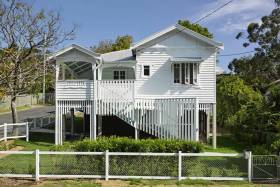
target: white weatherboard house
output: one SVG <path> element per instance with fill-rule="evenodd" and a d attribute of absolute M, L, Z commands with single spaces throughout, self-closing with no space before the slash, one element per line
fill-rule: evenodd
<path fill-rule="evenodd" d="M 215 41 L 183 27 L 179 25 L 173 25 L 144 39 L 125 50 L 103 54 L 97 54 L 86 48 L 76 45 L 69 46 L 51 55 L 48 60 L 56 60 L 56 108 L 55 143 L 61 145 L 65 137 L 65 115 L 71 111 L 83 111 L 85 118 L 82 132 L 89 135 L 92 140 L 103 133 L 103 127 L 107 125 L 107 130 L 117 129 L 121 132 L 125 132 L 124 123 L 133 130 L 133 136 L 138 139 L 143 134 L 165 139 L 178 139 L 199 141 L 208 139 L 212 134 L 213 146 L 216 146 L 216 60 L 217 52 L 223 48 L 223 44 Z M 73 134 L 74 128 L 72 119 L 71 131 Z M 112 116 L 115 120 L 106 120 Z"/>

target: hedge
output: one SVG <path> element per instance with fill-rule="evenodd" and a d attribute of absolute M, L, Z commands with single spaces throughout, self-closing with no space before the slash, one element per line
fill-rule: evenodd
<path fill-rule="evenodd" d="M 95 141 L 89 139 L 85 139 L 80 141 L 78 141 L 71 143 L 66 143 L 61 146 L 56 146 L 51 150 L 62 151 L 68 150 L 75 151 L 101 152 L 108 150 L 111 152 L 170 152 L 176 152 L 181 151 L 186 153 L 187 152 L 197 153 L 203 151 L 203 145 L 198 142 L 178 140 L 174 140 L 152 139 L 145 139 L 137 140 L 124 137 L 103 137 L 99 138 Z"/>

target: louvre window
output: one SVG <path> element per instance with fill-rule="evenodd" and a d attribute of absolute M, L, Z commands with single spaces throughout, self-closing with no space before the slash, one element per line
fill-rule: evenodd
<path fill-rule="evenodd" d="M 198 64 L 196 63 L 175 63 L 174 66 L 174 83 L 187 84 L 197 84 L 198 80 L 197 78 L 198 76 Z"/>

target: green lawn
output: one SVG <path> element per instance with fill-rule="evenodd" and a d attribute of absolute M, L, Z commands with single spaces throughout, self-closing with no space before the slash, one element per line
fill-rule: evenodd
<path fill-rule="evenodd" d="M 19 139 L 15 140 L 15 145 L 17 146 L 21 146 L 25 148 L 22 150 L 31 151 L 29 150 L 34 150 L 38 149 L 43 151 L 44 150 L 50 150 L 50 148 L 54 145 L 54 141 L 55 139 L 54 134 L 50 133 L 30 133 L 30 138 L 29 142 L 26 142 L 25 139 Z"/>
<path fill-rule="evenodd" d="M 205 152 L 214 152 L 231 153 L 242 153 L 245 149 L 246 147 L 240 143 L 235 139 L 232 136 L 228 135 L 224 135 L 226 136 L 218 136 L 217 139 L 217 148 L 215 149 L 213 149 L 211 145 L 206 145 L 205 148 Z"/>

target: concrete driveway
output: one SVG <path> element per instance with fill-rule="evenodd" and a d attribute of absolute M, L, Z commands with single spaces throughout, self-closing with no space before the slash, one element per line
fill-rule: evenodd
<path fill-rule="evenodd" d="M 28 118 L 32 118 L 44 116 L 49 114 L 50 113 L 55 112 L 55 106 L 34 106 L 34 107 L 28 110 L 18 111 L 18 115 L 19 121 L 23 121 L 21 120 Z M 4 114 L 0 114 L 0 125 L 4 123 L 11 123 L 12 121 L 12 114 L 10 113 L 6 113 Z"/>

